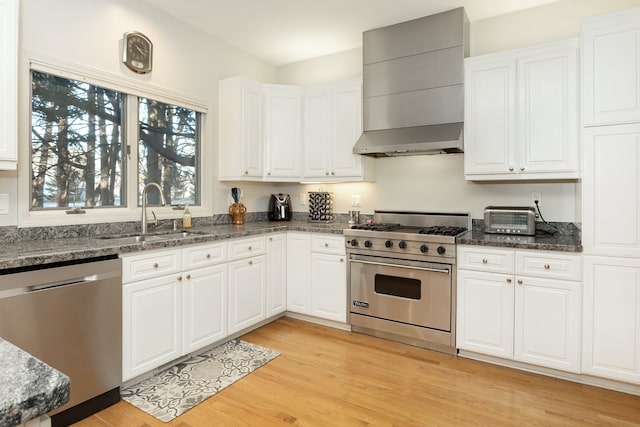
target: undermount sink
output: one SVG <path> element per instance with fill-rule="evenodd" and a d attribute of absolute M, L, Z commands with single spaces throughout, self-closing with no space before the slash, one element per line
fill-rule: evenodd
<path fill-rule="evenodd" d="M 156 241 L 167 240 L 180 239 L 196 235 L 202 235 L 207 233 L 188 231 L 172 231 L 163 233 L 142 235 L 132 235 L 128 234 L 116 235 L 111 235 L 97 236 L 96 238 L 104 240 L 117 240 L 129 243 L 142 243 L 148 241 Z"/>

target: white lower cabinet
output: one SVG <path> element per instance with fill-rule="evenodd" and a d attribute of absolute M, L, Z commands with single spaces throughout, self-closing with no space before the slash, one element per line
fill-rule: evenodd
<path fill-rule="evenodd" d="M 345 244 L 343 236 L 310 233 L 290 232 L 287 236 L 287 252 L 288 262 L 287 285 L 287 310 L 297 313 L 310 315 L 316 317 L 346 323 L 347 308 L 346 287 L 346 265 Z"/>
<path fill-rule="evenodd" d="M 269 235 L 266 239 L 267 274 L 266 285 L 266 316 L 269 317 L 286 312 L 287 294 L 287 246 L 286 232 Z"/>
<path fill-rule="evenodd" d="M 584 277 L 584 315 L 583 356 L 582 360 L 584 372 L 596 376 L 633 383 L 640 384 L 640 260 L 633 258 L 619 258 L 595 256 L 585 256 Z"/>
<path fill-rule="evenodd" d="M 266 263 L 266 241 L 264 236 L 236 239 L 229 242 L 230 261 L 228 265 L 229 279 L 228 320 L 228 333 L 232 334 L 258 323 L 266 318 Z"/>
<path fill-rule="evenodd" d="M 499 249 L 460 245 L 458 251 L 457 320 L 457 346 L 461 349 L 576 373 L 580 371 L 581 290 L 580 274 L 581 260 L 580 255 L 546 251 Z"/>
<path fill-rule="evenodd" d="M 123 257 L 123 381 L 147 372 L 176 358 L 212 343 L 226 336 L 226 292 L 227 286 L 226 265 L 218 265 L 226 261 L 226 242 L 175 249 L 147 252 Z"/>

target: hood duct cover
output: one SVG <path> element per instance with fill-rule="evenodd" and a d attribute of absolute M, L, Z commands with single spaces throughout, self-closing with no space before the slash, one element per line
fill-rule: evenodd
<path fill-rule="evenodd" d="M 464 88 L 464 58 L 468 56 L 468 20 L 463 7 L 453 10 L 382 28 L 366 31 L 363 35 L 363 110 L 364 132 L 354 147 L 353 153 L 379 157 L 384 156 L 443 153 L 459 153 L 463 151 Z"/>

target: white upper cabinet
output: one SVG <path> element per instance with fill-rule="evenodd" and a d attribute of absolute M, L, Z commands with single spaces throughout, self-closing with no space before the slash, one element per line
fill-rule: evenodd
<path fill-rule="evenodd" d="M 578 110 L 578 39 L 571 40 L 528 48 L 469 58 L 465 59 L 465 177 L 469 180 L 571 179 L 579 178 Z"/>
<path fill-rule="evenodd" d="M 0 170 L 15 170 L 17 166 L 17 84 L 18 52 L 18 20 L 19 0 L 0 0 L 0 61 L 2 65 L 0 69 Z"/>
<path fill-rule="evenodd" d="M 374 164 L 373 159 L 353 154 L 353 146 L 362 133 L 362 78 L 356 78 L 332 84 L 310 86 L 305 88 L 304 105 L 304 133 L 303 178 L 308 179 L 334 181 L 351 181 L 372 180 Z"/>
<path fill-rule="evenodd" d="M 585 126 L 591 126 L 640 122 L 640 7 L 617 13 L 586 19 L 582 24 L 584 99 L 583 122 Z"/>
<path fill-rule="evenodd" d="M 584 253 L 592 255 L 600 255 L 640 257 L 640 172 L 638 168 L 640 164 L 640 123 L 622 125 L 589 127 L 584 129 L 584 174 L 582 187 L 583 213 L 583 227 L 582 234 Z"/>
<path fill-rule="evenodd" d="M 263 85 L 264 103 L 264 147 L 266 156 L 265 175 L 267 180 L 279 178 L 292 178 L 298 181 L 302 174 L 302 150 L 301 143 L 302 139 L 301 128 L 302 89 L 294 86 L 276 85 Z"/>
<path fill-rule="evenodd" d="M 263 113 L 262 106 L 262 84 L 240 76 L 219 81 L 219 120 L 218 157 L 219 179 L 224 180 L 253 179 L 261 179 L 264 171 L 263 149 L 262 120 Z"/>

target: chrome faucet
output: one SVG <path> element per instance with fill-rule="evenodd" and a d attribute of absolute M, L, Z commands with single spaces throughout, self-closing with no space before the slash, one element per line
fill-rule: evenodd
<path fill-rule="evenodd" d="M 158 189 L 162 206 L 166 205 L 166 200 L 159 184 L 152 182 L 145 185 L 142 194 L 142 207 L 141 230 L 141 234 L 144 235 L 147 233 L 147 214 L 146 210 L 147 206 L 147 195 L 148 191 L 152 186 Z M 157 225 L 158 222 L 154 212 L 152 211 L 154 218 L 151 225 Z"/>

